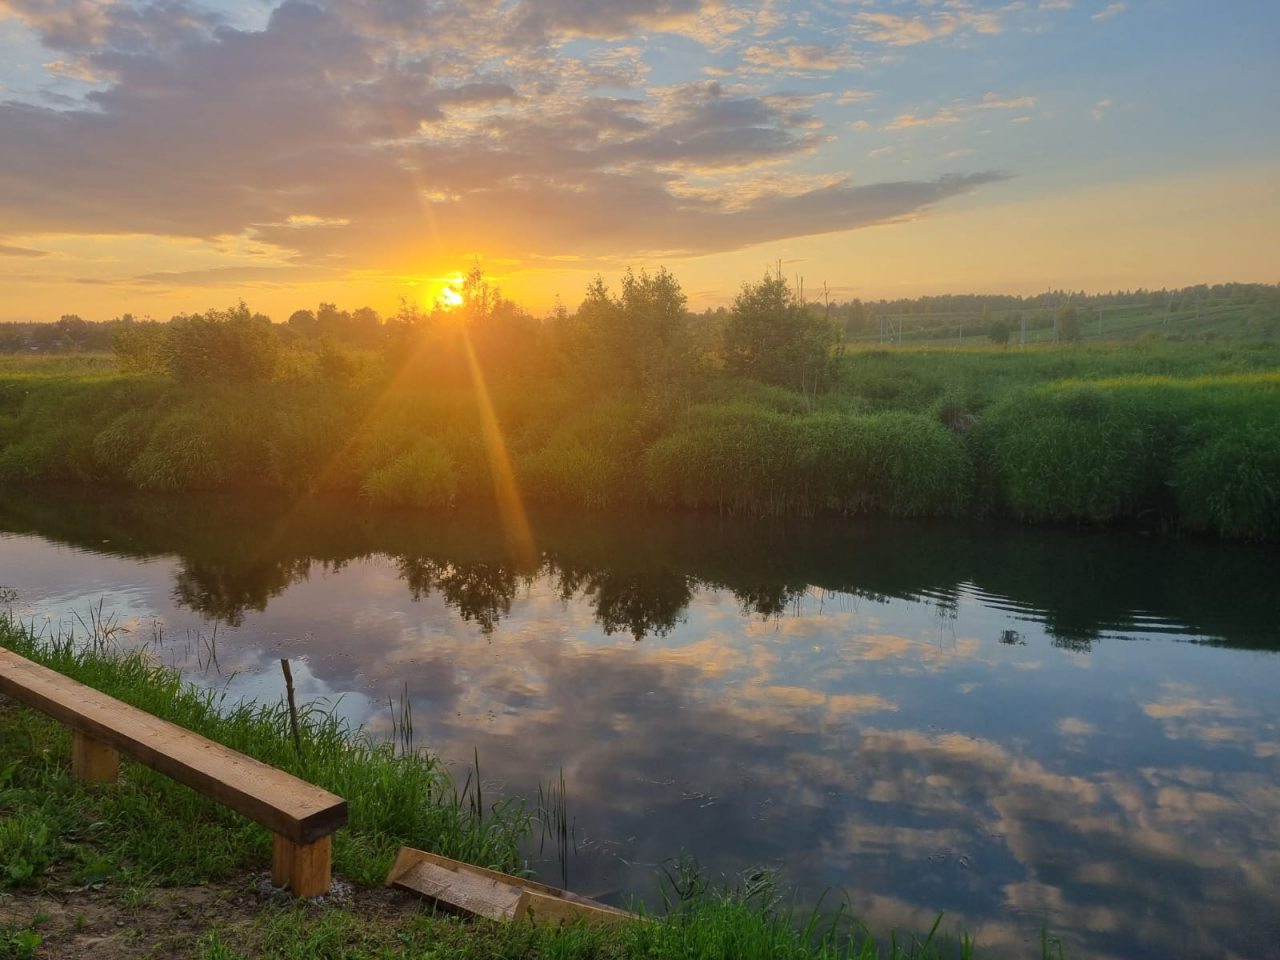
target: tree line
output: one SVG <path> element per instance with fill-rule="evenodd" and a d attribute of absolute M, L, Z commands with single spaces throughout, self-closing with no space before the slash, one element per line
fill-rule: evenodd
<path fill-rule="evenodd" d="M 1105 308 L 1186 311 L 1212 304 L 1231 304 L 1249 310 L 1250 325 L 1267 336 L 1280 331 L 1280 285 L 1236 283 L 1094 294 L 1057 290 L 1031 296 L 961 294 L 873 301 L 810 301 L 776 269 L 743 286 L 730 306 L 692 313 L 679 283 L 669 270 L 625 272 L 615 292 L 599 277 L 590 283 L 576 312 L 559 307 L 539 318 L 505 297 L 476 265 L 463 282 L 457 308 L 438 302 L 429 310 L 406 301 L 387 318 L 371 307 L 341 309 L 331 301 L 295 311 L 281 324 L 241 302 L 225 309 L 177 315 L 163 322 L 126 315 L 98 323 L 70 313 L 51 323 L 0 323 L 0 352 L 61 353 L 114 351 L 127 370 L 142 373 L 165 372 L 180 380 L 352 379 L 374 365 L 437 365 L 458 360 L 462 334 L 486 369 L 573 367 L 578 374 L 604 370 L 609 384 L 654 389 L 677 387 L 706 361 L 739 375 L 813 394 L 826 376 L 833 349 L 842 342 L 901 339 L 903 318 L 911 318 L 914 339 L 925 335 L 982 337 L 1003 345 L 1032 328 L 1052 329 L 1054 339 L 1077 340 Z"/>

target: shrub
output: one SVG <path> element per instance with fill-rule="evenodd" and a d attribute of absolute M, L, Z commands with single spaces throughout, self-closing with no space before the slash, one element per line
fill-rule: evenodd
<path fill-rule="evenodd" d="M 1255 423 L 1230 428 L 1184 454 L 1175 465 L 1174 481 L 1180 517 L 1183 523 L 1192 528 L 1212 531 L 1227 537 L 1261 540 L 1280 539 L 1280 425 Z"/>
<path fill-rule="evenodd" d="M 445 507 L 453 505 L 458 490 L 451 457 L 446 448 L 439 442 L 430 438 L 421 438 L 410 448 L 368 473 L 361 486 L 361 492 L 373 502 L 383 504 L 426 507 Z"/>
<path fill-rule="evenodd" d="M 242 300 L 237 306 L 224 311 L 211 310 L 206 313 L 174 318 L 170 325 L 166 355 L 168 369 L 176 379 L 183 382 L 216 381 L 242 382 L 268 380 L 274 375 L 279 355 L 279 340 L 268 318 L 250 313 Z"/>
<path fill-rule="evenodd" d="M 1157 481 L 1161 413 L 1096 386 L 1074 385 L 1063 389 L 1042 391 L 1009 399 L 993 408 L 982 425 L 993 471 L 1007 505 L 1018 516 L 1042 520 L 1082 519 L 1104 521 L 1135 515 L 1142 503 L 1152 497 Z"/>

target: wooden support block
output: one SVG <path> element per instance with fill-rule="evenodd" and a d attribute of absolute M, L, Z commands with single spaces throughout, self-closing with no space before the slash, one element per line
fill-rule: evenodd
<path fill-rule="evenodd" d="M 287 886 L 294 895 L 300 897 L 309 897 L 322 895 L 328 892 L 331 884 L 332 835 L 327 835 L 311 843 L 299 844 L 280 834 L 274 834 L 271 881 L 278 886 Z"/>
<path fill-rule="evenodd" d="M 89 783 L 111 783 L 117 781 L 119 761 L 118 751 L 78 730 L 73 730 L 72 753 L 72 775 Z"/>

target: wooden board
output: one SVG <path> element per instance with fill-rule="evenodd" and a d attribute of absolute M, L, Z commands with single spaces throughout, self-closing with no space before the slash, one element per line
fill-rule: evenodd
<path fill-rule="evenodd" d="M 566 924 L 580 921 L 612 923 L 637 921 L 636 915 L 548 885 L 486 869 L 408 847 L 402 847 L 388 876 L 387 884 L 424 896 L 447 909 L 485 917 L 497 921 Z"/>
<path fill-rule="evenodd" d="M 0 691 L 48 715 L 87 736 L 94 744 L 114 749 L 209 796 L 298 844 L 308 844 L 332 833 L 347 822 L 348 812 L 345 800 L 310 783 L 131 706 L 0 647 Z"/>

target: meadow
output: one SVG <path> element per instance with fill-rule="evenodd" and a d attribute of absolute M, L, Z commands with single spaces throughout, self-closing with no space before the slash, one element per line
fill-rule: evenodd
<path fill-rule="evenodd" d="M 322 352 L 295 346 L 283 352 L 273 378 L 181 377 L 162 371 L 129 372 L 111 355 L 0 358 L 0 485 L 72 483 L 155 491 L 260 490 L 337 493 L 375 504 L 439 509 L 494 497 L 494 476 L 507 476 L 523 500 L 591 508 L 642 505 L 770 516 L 875 513 L 897 516 L 991 516 L 1036 522 L 1144 525 L 1251 541 L 1280 538 L 1280 343 L 1103 342 L 1019 347 L 836 347 L 816 388 L 743 376 L 705 352 L 684 368 L 668 365 L 611 376 L 610 364 L 574 344 L 507 355 L 490 350 L 445 346 L 390 362 L 381 352 L 349 350 L 339 378 Z"/>

